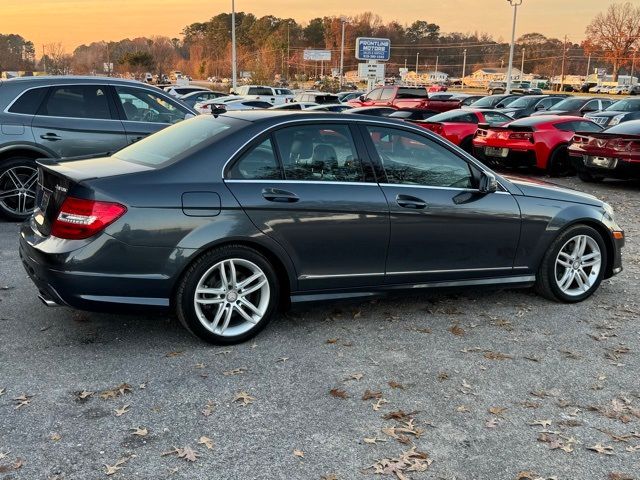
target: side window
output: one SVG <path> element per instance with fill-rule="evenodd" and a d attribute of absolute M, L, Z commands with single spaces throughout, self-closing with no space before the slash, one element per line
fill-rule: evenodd
<path fill-rule="evenodd" d="M 8 111 L 12 113 L 35 115 L 46 94 L 48 87 L 37 88 L 24 92 L 11 106 Z"/>
<path fill-rule="evenodd" d="M 560 123 L 562 124 L 556 124 L 555 127 L 558 130 L 570 132 L 575 132 L 576 130 L 576 123 L 578 122 L 569 121 L 571 122 Z"/>
<path fill-rule="evenodd" d="M 101 85 L 73 85 L 67 86 L 53 87 L 48 99 L 43 103 L 38 111 L 38 115 L 48 116 L 65 117 L 92 119 L 111 119 L 111 116 L 108 104 L 106 87 Z"/>
<path fill-rule="evenodd" d="M 382 92 L 382 89 L 374 89 L 366 96 L 366 100 L 375 101 L 375 100 L 379 100 Z"/>
<path fill-rule="evenodd" d="M 585 112 L 591 112 L 600 110 L 599 105 L 599 100 L 591 100 L 585 104 L 581 110 Z M 605 107 L 604 102 L 603 103 L 603 107 Z"/>
<path fill-rule="evenodd" d="M 498 125 L 512 121 L 510 117 L 497 112 L 485 111 L 483 114 L 486 122 L 492 125 Z"/>
<path fill-rule="evenodd" d="M 251 179 L 255 180 L 282 179 L 281 171 L 276 158 L 271 139 L 267 138 L 266 140 L 242 156 L 233 166 L 227 174 L 227 178 L 234 179 Z"/>
<path fill-rule="evenodd" d="M 447 121 L 449 121 L 453 123 L 468 123 L 475 124 L 479 123 L 478 117 L 474 114 L 472 113 L 468 113 L 470 114 L 459 115 Z"/>
<path fill-rule="evenodd" d="M 598 132 L 602 130 L 602 128 L 596 124 L 592 122 L 588 121 L 577 121 L 576 124 L 575 131 L 580 132 Z"/>
<path fill-rule="evenodd" d="M 381 92 L 380 100 L 388 100 L 392 98 L 394 92 L 394 88 L 390 87 L 387 87 L 382 89 L 382 94 Z"/>
<path fill-rule="evenodd" d="M 358 157 L 354 142 L 349 127 L 345 125 L 319 124 L 311 125 L 288 127 L 276 132 L 275 138 L 282 162 L 286 180 L 328 181 L 365 182 L 365 177 L 362 162 Z"/>
<path fill-rule="evenodd" d="M 254 95 L 271 96 L 272 92 L 271 88 L 263 87 L 250 87 L 248 93 L 248 95 Z"/>
<path fill-rule="evenodd" d="M 429 186 L 461 188 L 473 188 L 473 179 L 468 163 L 444 147 L 428 139 L 413 133 L 390 128 L 367 126 L 372 141 L 386 172 L 388 182 L 392 184 L 420 185 Z"/>
<path fill-rule="evenodd" d="M 164 98 L 146 90 L 136 88 L 115 86 L 115 88 L 123 109 L 126 121 L 134 121 L 173 124 L 185 119 L 185 115 L 189 112 L 178 107 Z"/>

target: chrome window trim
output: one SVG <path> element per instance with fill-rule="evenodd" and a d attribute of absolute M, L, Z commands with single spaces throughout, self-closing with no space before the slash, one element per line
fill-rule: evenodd
<path fill-rule="evenodd" d="M 284 125 L 304 123 L 322 123 L 320 122 L 335 123 L 350 122 L 366 124 L 377 124 L 393 128 L 405 129 L 416 133 L 423 137 L 430 138 L 439 143 L 439 139 L 435 138 L 435 134 L 428 132 L 422 128 L 408 124 L 397 124 L 392 122 L 376 120 L 375 117 L 359 118 L 349 118 L 341 117 L 336 119 L 326 118 L 306 118 L 285 120 L 270 126 L 266 129 L 253 136 L 239 147 L 224 163 L 221 170 L 221 180 L 228 181 L 225 177 L 225 171 L 230 162 L 234 161 L 239 153 L 257 138 L 264 134 Z M 470 163 L 481 171 L 491 173 L 483 164 L 473 157 L 464 152 L 467 163 Z M 497 193 L 503 193 L 512 194 L 498 181 L 498 185 L 506 191 Z"/>
<path fill-rule="evenodd" d="M 24 90 L 8 104 L 2 112 L 2 113 L 10 115 L 23 115 L 31 117 L 37 117 L 63 119 L 78 120 L 93 120 L 117 122 L 128 122 L 150 124 L 156 125 L 160 123 L 128 120 L 114 119 L 111 118 L 107 119 L 80 117 L 64 117 L 58 116 L 16 113 L 8 111 L 16 101 L 29 91 L 40 88 L 62 87 L 75 86 L 97 86 L 112 87 L 121 86 L 129 88 L 136 88 L 153 93 L 157 93 L 154 89 L 148 88 L 144 88 L 144 86 L 114 83 L 103 83 L 98 82 L 94 83 L 53 83 L 49 85 L 41 85 L 28 88 Z M 165 97 L 175 101 L 172 97 L 162 90 L 157 90 L 163 93 Z M 190 114 L 196 116 L 191 112 L 187 112 Z M 174 125 L 169 123 L 168 123 L 164 125 Z M 95 77 L 98 79 L 101 77 Z"/>
<path fill-rule="evenodd" d="M 480 190 L 471 188 L 450 187 L 442 186 L 419 185 L 413 184 L 400 184 L 380 183 L 379 185 L 382 187 L 389 187 L 412 188 L 430 189 L 441 190 L 466 191 L 471 192 L 480 193 Z M 501 194 L 505 194 L 510 195 L 509 191 L 497 191 L 492 193 Z"/>
<path fill-rule="evenodd" d="M 383 276 L 386 274 L 382 272 L 375 272 L 371 273 L 367 273 L 347 274 L 332 274 L 322 275 L 310 274 L 300 275 L 297 280 L 327 279 L 332 278 L 343 278 L 360 277 L 379 276 Z"/>
<path fill-rule="evenodd" d="M 275 179 L 271 180 L 265 179 L 224 179 L 224 183 L 276 183 L 299 184 L 319 184 L 323 185 L 325 184 L 344 185 L 359 186 L 363 185 L 370 186 L 378 186 L 379 184 L 372 182 L 352 182 L 348 181 L 344 182 L 338 181 L 306 180 L 297 180 Z"/>

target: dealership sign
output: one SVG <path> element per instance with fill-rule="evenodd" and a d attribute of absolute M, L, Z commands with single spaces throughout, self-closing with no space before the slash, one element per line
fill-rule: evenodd
<path fill-rule="evenodd" d="M 321 50 L 305 49 L 303 53 L 303 59 L 311 61 L 331 61 L 331 51 L 327 50 Z"/>
<path fill-rule="evenodd" d="M 390 55 L 391 43 L 389 39 L 381 38 L 358 37 L 356 40 L 356 58 L 359 60 L 368 60 L 389 61 Z"/>

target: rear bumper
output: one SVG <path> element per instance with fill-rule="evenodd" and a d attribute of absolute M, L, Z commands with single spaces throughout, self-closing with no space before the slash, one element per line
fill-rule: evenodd
<path fill-rule="evenodd" d="M 152 308 L 167 309 L 170 305 L 170 298 L 176 275 L 166 271 L 170 252 L 157 251 L 165 249 L 146 249 L 128 246 L 105 234 L 101 234 L 92 241 L 66 252 L 55 248 L 55 242 L 62 244 L 64 240 L 39 237 L 27 221 L 21 229 L 19 252 L 22 263 L 27 273 L 39 291 L 39 297 L 47 305 L 57 304 L 85 310 L 103 311 L 126 310 L 141 308 Z M 161 274 L 147 273 L 156 266 Z M 127 264 L 118 264 L 118 258 L 126 258 Z M 150 256 L 158 258 L 154 261 L 149 261 Z M 117 272 L 118 268 L 122 269 L 123 273 Z"/>
<path fill-rule="evenodd" d="M 640 178 L 640 162 L 630 161 L 623 159 L 618 159 L 614 167 L 612 168 L 606 168 L 590 165 L 586 165 L 582 156 L 571 156 L 571 161 L 576 170 L 588 173 L 596 177 L 600 177 L 622 179 L 636 179 Z"/>
<path fill-rule="evenodd" d="M 537 158 L 535 150 L 529 150 L 523 151 L 510 149 L 507 157 L 501 157 L 487 156 L 485 153 L 485 147 L 474 146 L 473 151 L 473 156 L 487 165 L 494 167 L 529 168 L 537 166 Z"/>

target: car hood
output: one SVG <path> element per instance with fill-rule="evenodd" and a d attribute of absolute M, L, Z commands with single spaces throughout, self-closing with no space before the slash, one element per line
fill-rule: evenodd
<path fill-rule="evenodd" d="M 505 175 L 504 177 L 522 191 L 525 196 L 578 203 L 598 206 L 602 206 L 603 202 L 594 196 L 575 190 L 549 182 L 543 181 L 538 179 L 521 176 L 511 175 Z"/>

